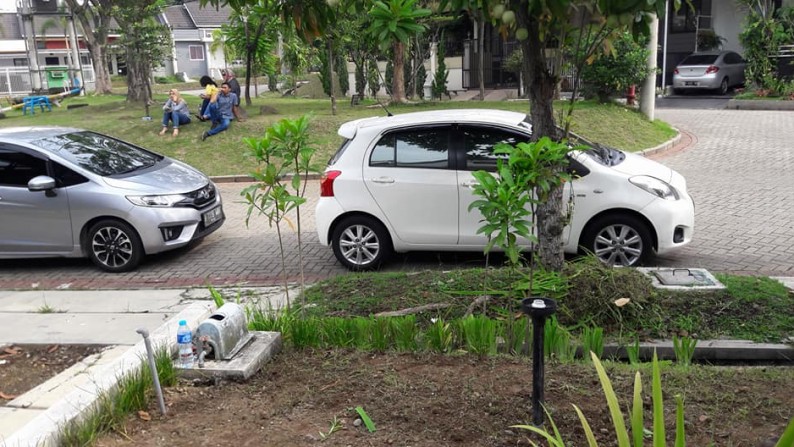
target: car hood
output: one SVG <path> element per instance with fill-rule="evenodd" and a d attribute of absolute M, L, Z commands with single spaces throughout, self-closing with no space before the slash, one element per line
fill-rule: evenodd
<path fill-rule="evenodd" d="M 664 181 L 670 183 L 673 177 L 673 170 L 666 166 L 640 155 L 624 152 L 626 158 L 621 162 L 611 168 L 628 176 L 644 175 L 651 176 Z"/>
<path fill-rule="evenodd" d="M 186 164 L 166 158 L 153 167 L 133 173 L 127 176 L 113 178 L 107 177 L 103 178 L 106 184 L 112 187 L 147 193 L 165 193 L 169 194 L 184 193 L 196 190 L 205 186 L 209 181 L 207 176 Z"/>

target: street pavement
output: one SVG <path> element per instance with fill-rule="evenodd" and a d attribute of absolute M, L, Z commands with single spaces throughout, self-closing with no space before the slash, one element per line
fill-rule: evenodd
<path fill-rule="evenodd" d="M 682 143 L 672 150 L 651 156 L 684 174 L 696 203 L 696 228 L 693 242 L 688 247 L 652 261 L 653 266 L 702 267 L 713 271 L 780 276 L 794 276 L 794 178 L 791 174 L 794 163 L 794 113 L 778 111 L 699 110 L 657 108 L 657 118 L 668 122 L 685 133 Z M 114 289 L 219 286 L 277 285 L 283 283 L 279 245 L 276 229 L 269 226 L 265 218 L 253 215 L 248 226 L 245 222 L 247 207 L 239 196 L 246 183 L 220 183 L 227 220 L 221 229 L 193 246 L 167 253 L 148 257 L 136 272 L 113 274 L 98 271 L 86 259 L 0 260 L 0 289 Z M 313 212 L 319 192 L 319 181 L 311 180 L 307 191 L 308 203 L 302 207 L 302 234 L 305 281 L 310 282 L 345 273 L 345 269 L 336 262 L 330 249 L 319 245 L 313 222 Z M 480 254 L 412 253 L 397 256 L 386 270 L 415 270 L 484 265 Z M 285 223 L 282 228 L 282 244 L 286 250 L 287 280 L 293 283 L 300 278 L 296 232 Z M 290 222 L 297 224 L 294 214 Z"/>

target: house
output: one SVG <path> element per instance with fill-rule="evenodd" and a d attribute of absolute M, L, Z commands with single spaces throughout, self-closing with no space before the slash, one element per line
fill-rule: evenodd
<path fill-rule="evenodd" d="M 232 10 L 227 6 L 216 8 L 211 7 L 199 8 L 199 1 L 189 1 L 182 4 L 167 7 L 158 19 L 170 28 L 173 45 L 172 58 L 165 62 L 161 71 L 167 75 L 173 75 L 180 72 L 184 73 L 190 78 L 198 78 L 204 75 L 208 75 L 215 79 L 221 78 L 220 70 L 227 66 L 221 45 L 213 49 L 213 33 L 219 30 L 223 24 L 228 23 Z"/>

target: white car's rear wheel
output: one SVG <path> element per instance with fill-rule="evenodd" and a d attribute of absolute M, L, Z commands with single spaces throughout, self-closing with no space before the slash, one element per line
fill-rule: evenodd
<path fill-rule="evenodd" d="M 649 256 L 652 250 L 652 242 L 649 231 L 646 225 L 634 217 L 627 215 L 602 216 L 589 224 L 583 236 L 583 248 L 592 253 L 601 261 L 609 265 L 630 266 L 635 266 L 639 264 Z"/>
<path fill-rule="evenodd" d="M 365 216 L 352 216 L 344 219 L 335 227 L 332 236 L 332 248 L 337 259 L 348 269 L 357 271 L 374 269 L 378 267 L 390 256 L 392 251 L 391 242 L 386 230 L 380 222 Z"/>

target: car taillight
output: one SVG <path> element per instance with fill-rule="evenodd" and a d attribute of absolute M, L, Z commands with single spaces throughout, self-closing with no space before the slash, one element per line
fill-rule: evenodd
<path fill-rule="evenodd" d="M 679 72 L 678 68 L 675 68 L 674 70 L 674 74 L 679 74 Z"/>
<path fill-rule="evenodd" d="M 717 73 L 719 71 L 719 67 L 713 65 L 709 65 L 711 66 L 708 66 L 705 72 L 705 74 Z"/>
<path fill-rule="evenodd" d="M 340 175 L 341 175 L 341 171 L 333 170 L 324 173 L 321 178 L 320 189 L 320 193 L 321 197 L 334 197 L 333 184 L 334 180 Z"/>

